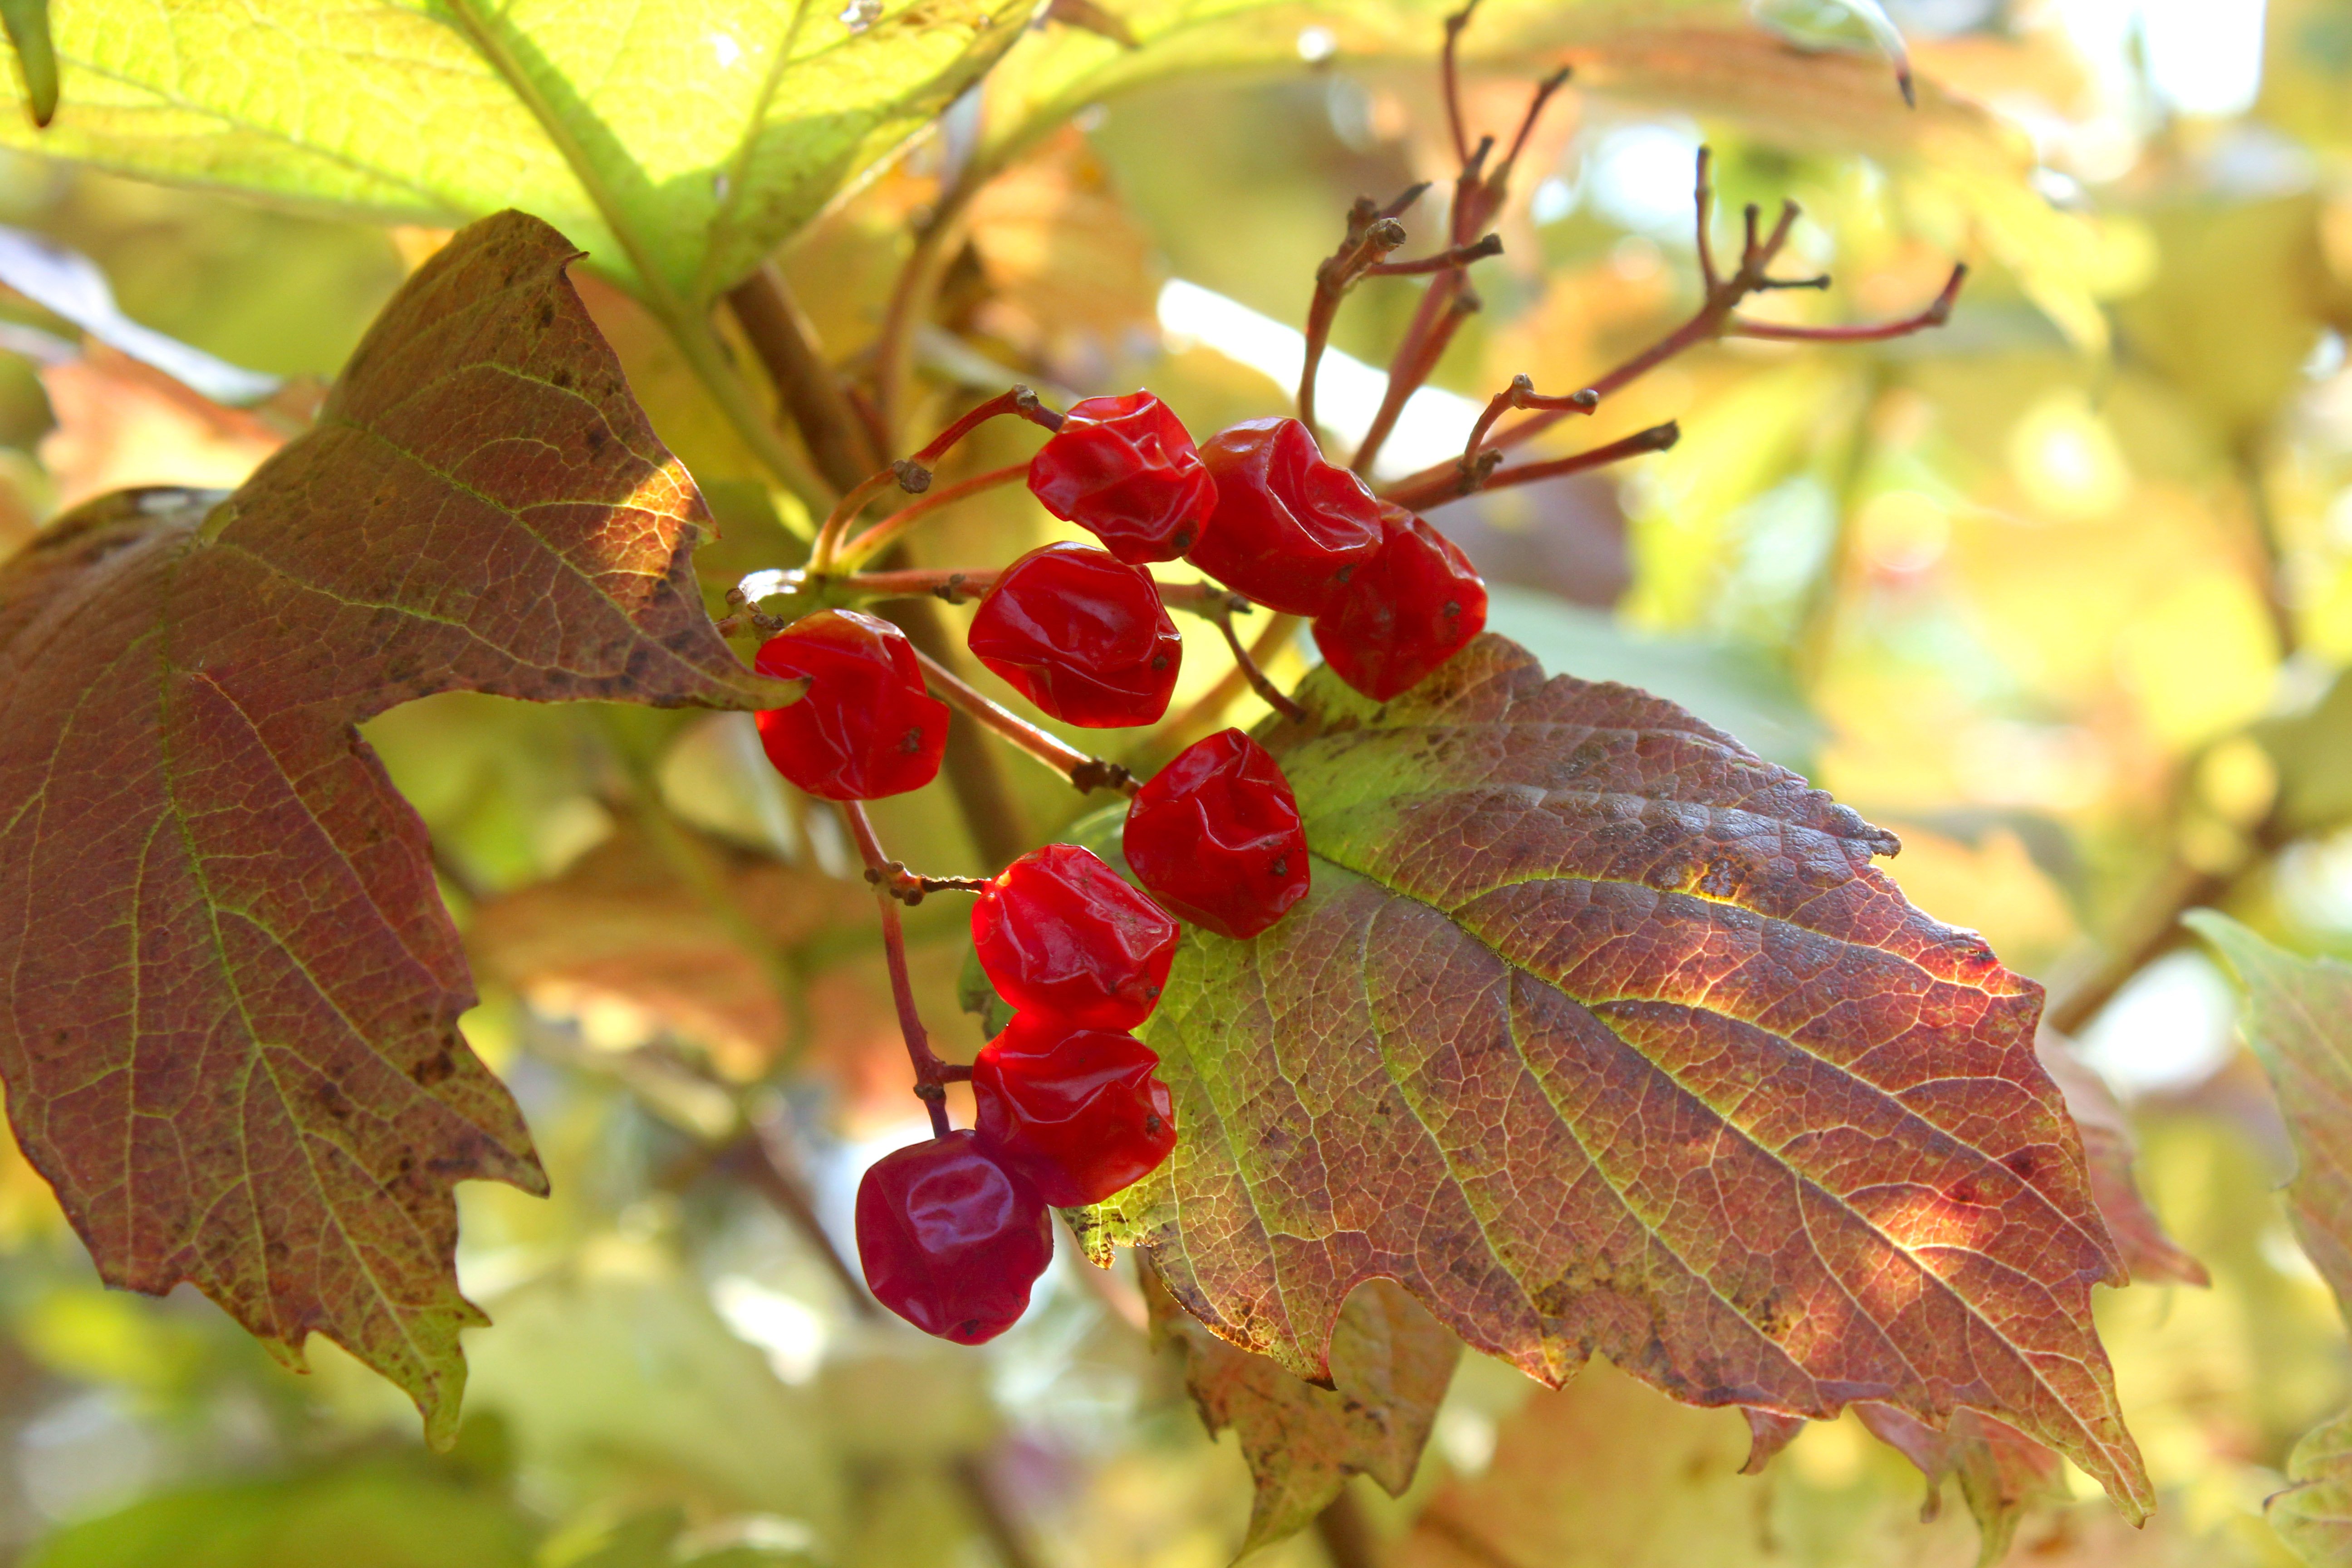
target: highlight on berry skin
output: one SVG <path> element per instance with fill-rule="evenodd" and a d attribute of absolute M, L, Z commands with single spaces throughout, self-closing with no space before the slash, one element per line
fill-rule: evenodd
<path fill-rule="evenodd" d="M 1004 1166 L 969 1129 L 898 1149 L 875 1163 L 862 1177 L 856 1202 L 855 1228 L 861 1268 L 869 1289 L 884 1306 L 928 1333 L 966 1344 L 980 1344 L 1003 1332 L 1026 1310 L 1032 1286 L 1051 1261 L 1055 1241 L 1045 1201 L 1028 1182 Z"/>
<path fill-rule="evenodd" d="M 1360 478 L 1325 459 L 1311 433 L 1296 418 L 1250 420 L 1223 430 L 1202 447 L 1202 458 L 1216 484 L 1216 507 L 1202 537 L 1186 555 L 1189 562 L 1234 590 L 1271 609 L 1309 616 L 1322 612 L 1355 568 L 1369 559 L 1382 540 L 1379 504 Z"/>
<path fill-rule="evenodd" d="M 1312 622 L 1313 637 L 1331 669 L 1358 691 L 1385 702 L 1417 685 L 1477 636 L 1486 623 L 1487 595 L 1482 580 L 1460 549 L 1421 517 L 1396 506 L 1381 503 L 1381 543 Z"/>
<path fill-rule="evenodd" d="M 1272 754 L 1238 729 L 1227 729 L 1188 748 L 1142 786 L 1130 805 L 1122 834 L 1122 849 L 1130 868 L 1152 896 L 1180 917 L 1224 937 L 1245 940 L 1268 929 L 1309 890 L 1308 847 L 1293 792 Z"/>
<path fill-rule="evenodd" d="M 1157 1170 L 1174 1147 L 1177 1133 L 1170 1089 L 1155 1076 L 1159 1057 L 1129 1032 L 1085 1026 L 1048 1014 L 1024 1012 L 982 1048 L 971 1068 L 979 1140 L 993 1155 L 1030 1181 L 1047 1204 L 1061 1206 L 1098 1203 Z"/>
<path fill-rule="evenodd" d="M 1048 715 L 1082 728 L 1115 728 L 1155 724 L 1165 713 L 1181 672 L 1183 643 L 1150 574 L 1100 550 L 1064 542 L 1028 552 L 1001 574 L 974 615 L 966 641 L 973 655 Z"/>
<path fill-rule="evenodd" d="M 1073 844 L 1050 844 L 1022 857 L 982 887 L 970 921 L 978 961 L 999 996 L 1019 1012 L 1046 1015 L 1090 1028 L 1132 1029 L 1150 1017 L 1164 988 L 1181 933 L 1176 921 L 1092 851 Z"/>
<path fill-rule="evenodd" d="M 809 685 L 801 701 L 756 714 L 758 731 L 769 760 L 784 777 L 810 795 L 838 801 L 876 799 L 919 789 L 937 776 L 943 752 L 950 710 L 925 690 L 921 670 L 905 634 L 890 623 L 856 610 L 824 610 L 795 622 L 762 645 L 754 658 L 756 670 L 779 679 L 806 678 Z"/>
<path fill-rule="evenodd" d="M 1193 544 L 1213 501 L 1215 490 L 1189 432 L 1161 401 L 1146 390 L 1127 395 L 1089 397 L 1071 406 L 1058 429 L 1037 452 L 1028 468 L 1028 488 L 1053 515 L 1085 527 L 1118 559 L 1135 565 L 1177 559 Z"/>

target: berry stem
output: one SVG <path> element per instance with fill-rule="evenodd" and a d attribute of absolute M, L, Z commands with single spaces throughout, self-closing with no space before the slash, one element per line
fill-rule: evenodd
<path fill-rule="evenodd" d="M 883 468 L 849 489 L 842 498 L 820 527 L 813 547 L 808 570 L 810 576 L 829 576 L 835 569 L 835 559 L 849 525 L 877 496 L 894 486 L 908 493 L 919 494 L 929 489 L 930 472 L 922 466 L 900 460 Z"/>
<path fill-rule="evenodd" d="M 1679 440 L 1679 426 L 1672 421 L 1643 430 L 1597 448 L 1559 458 L 1495 469 L 1491 460 L 1500 458 L 1492 448 L 1483 456 L 1490 460 L 1471 483 L 1456 471 L 1433 484 L 1393 489 L 1383 498 L 1410 510 L 1422 510 L 1476 491 L 1513 487 L 1593 468 L 1635 456 L 1671 448 Z"/>
<path fill-rule="evenodd" d="M 1029 468 L 1028 462 L 1008 465 L 928 492 L 919 499 L 880 520 L 842 545 L 834 554 L 834 569 L 850 574 L 897 542 L 913 525 L 930 513 L 985 490 L 1024 479 Z"/>
<path fill-rule="evenodd" d="M 1702 342 L 1731 335 L 1800 342 L 1864 342 L 1900 337 L 1944 324 L 1965 279 L 1968 268 L 1958 265 L 1935 300 L 1920 311 L 1895 321 L 1843 327 L 1801 327 L 1751 321 L 1737 316 L 1736 308 L 1749 296 L 1787 287 L 1819 287 L 1823 279 L 1783 279 L 1769 276 L 1800 213 L 1794 202 L 1785 203 L 1771 230 L 1762 233 L 1759 208 L 1746 208 L 1740 261 L 1729 275 L 1719 275 L 1707 235 L 1714 202 L 1709 148 L 1698 153 L 1695 197 L 1699 217 L 1701 278 L 1706 296 L 1698 310 L 1680 326 L 1593 382 L 1587 388 L 1603 400 L 1659 364 Z M 1539 464 L 1470 476 L 1466 489 L 1460 459 L 1425 468 L 1393 483 L 1382 498 L 1408 507 L 1424 507 L 1475 491 L 1570 472 L 1629 454 L 1622 442 L 1563 461 L 1575 465 L 1566 468 Z M 1486 447 L 1489 451 L 1518 447 L 1567 416 L 1571 409 L 1543 407 L 1493 433 Z M 1628 440 L 1656 437 L 1663 426 Z"/>
<path fill-rule="evenodd" d="M 943 1083 L 950 1080 L 947 1064 L 933 1052 L 915 1005 L 897 900 L 880 882 L 888 865 L 862 803 L 850 801 L 838 803 L 871 877 L 877 879 L 877 896 L 895 1006 L 916 1079 L 915 1094 L 925 1102 L 935 1137 L 944 1137 L 952 1130 L 945 1110 Z"/>
<path fill-rule="evenodd" d="M 1567 395 L 1548 395 L 1536 393 L 1531 378 L 1523 373 L 1515 376 L 1509 386 L 1495 395 L 1474 426 L 1459 465 L 1465 480 L 1479 477 L 1480 447 L 1488 430 L 1506 410 L 1538 408 L 1590 414 L 1599 406 L 1599 394 L 1589 388 Z"/>
<path fill-rule="evenodd" d="M 1343 240 L 1336 251 L 1318 266 L 1305 328 L 1305 354 L 1297 395 L 1299 421 L 1312 431 L 1315 426 L 1315 393 L 1319 363 L 1328 343 L 1328 333 L 1341 300 L 1360 277 L 1405 242 L 1407 233 L 1392 214 L 1377 207 L 1369 197 L 1360 197 L 1350 210 Z M 1415 187 L 1400 202 L 1410 202 L 1423 187 Z"/>
<path fill-rule="evenodd" d="M 1221 605 L 1217 607 L 1200 611 L 1217 625 L 1232 653 L 1236 669 L 1261 699 L 1278 713 L 1294 721 L 1304 721 L 1307 712 L 1279 689 L 1265 673 L 1238 636 L 1234 625 L 1234 615 L 1230 605 Z"/>
<path fill-rule="evenodd" d="M 1247 671 L 1238 663 L 1181 714 L 1166 723 L 1130 752 L 1130 760 L 1139 764 L 1170 755 L 1214 729 L 1227 709 L 1247 690 L 1255 689 Z M 1276 613 L 1249 645 L 1251 668 L 1261 668 L 1295 637 L 1303 617 Z"/>
<path fill-rule="evenodd" d="M 1003 574 L 995 569 L 918 569 L 883 572 L 854 573 L 835 580 L 835 588 L 865 601 L 933 596 L 955 605 L 985 597 Z M 1154 585 L 1166 606 L 1210 617 L 1227 613 L 1244 613 L 1253 606 L 1248 599 L 1205 581 L 1174 583 L 1154 578 Z M 788 586 L 805 581 L 804 577 L 788 574 L 785 580 Z"/>
<path fill-rule="evenodd" d="M 929 893 L 940 891 L 981 892 L 990 886 L 986 879 L 961 877 L 931 877 L 912 872 L 901 862 L 892 858 L 878 870 L 869 866 L 865 875 L 869 883 L 908 908 L 919 905 Z"/>
<path fill-rule="evenodd" d="M 961 679 L 937 661 L 918 649 L 918 658 L 932 693 L 968 714 L 983 726 L 1029 755 L 1043 762 L 1082 793 L 1105 787 L 1132 796 L 1139 785 L 1126 768 L 1083 752 L 999 705 Z"/>
<path fill-rule="evenodd" d="M 852 488 L 839 501 L 817 533 L 808 568 L 811 576 L 826 577 L 842 569 L 843 542 L 848 529 L 864 509 L 894 483 L 906 493 L 920 495 L 929 490 L 937 461 L 974 428 L 1002 415 L 1015 414 L 1050 431 L 1059 428 L 1064 416 L 1044 406 L 1030 387 L 1016 385 L 966 412 L 910 458 L 897 459 Z M 883 547 L 910 521 L 893 516 L 869 529 L 866 539 L 887 528 L 891 531 L 867 552 Z M 961 497 L 943 496 L 935 505 Z"/>

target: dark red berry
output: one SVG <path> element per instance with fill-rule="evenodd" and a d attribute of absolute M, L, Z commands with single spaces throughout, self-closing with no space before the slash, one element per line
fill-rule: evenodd
<path fill-rule="evenodd" d="M 1174 1145 L 1175 1131 L 1170 1091 L 1153 1074 L 1160 1058 L 1131 1035 L 1118 1031 L 1087 1028 L 1044 1014 L 1022 1013 L 978 1054 L 971 1069 L 979 1137 L 982 1144 L 1029 1179 L 1047 1204 L 1064 1205 L 1098 1203 L 1156 1169 Z"/>
<path fill-rule="evenodd" d="M 1055 516 L 1087 528 L 1119 560 L 1136 565 L 1178 558 L 1195 542 L 1215 499 L 1215 489 L 1185 427 L 1156 396 L 1142 390 L 1128 395 L 1088 398 L 1075 405 L 1030 464 L 1028 482 L 1033 493 Z"/>
<path fill-rule="evenodd" d="M 1313 624 L 1314 638 L 1332 669 L 1353 688 L 1378 701 L 1385 701 L 1414 686 L 1478 634 L 1486 619 L 1487 595 L 1482 581 L 1462 551 L 1417 515 L 1385 502 L 1381 507 L 1383 534 L 1380 549 L 1353 575 Z"/>
<path fill-rule="evenodd" d="M 1148 725 L 1163 716 L 1179 675 L 1183 644 L 1150 574 L 1087 546 L 1061 542 L 1029 552 L 1001 574 L 975 614 L 967 640 L 971 652 L 1047 714 L 1073 724 L 1093 728 Z"/>
<path fill-rule="evenodd" d="M 809 795 L 835 800 L 864 800 L 906 793 L 929 783 L 940 768 L 949 715 L 947 706 L 928 694 L 912 648 L 901 630 L 887 622 L 855 610 L 824 610 L 803 618 L 761 646 L 753 663 L 760 673 L 779 678 L 808 677 L 810 685 L 800 702 L 757 713 L 757 723 L 768 758 L 782 775 Z"/>
<path fill-rule="evenodd" d="M 859 1257 L 868 1287 L 885 1306 L 929 1333 L 969 1345 L 986 1342 L 1010 1327 L 1026 1309 L 1032 1284 L 1052 1260 L 1053 1234 L 1043 1199 L 1029 1182 L 1003 1166 L 970 1131 L 961 1131 L 892 1152 L 867 1170 L 859 1186 L 854 1216 Z"/>
<path fill-rule="evenodd" d="M 1356 475 L 1324 459 L 1310 432 L 1295 418 L 1247 421 L 1221 432 L 1200 449 L 1218 490 L 1215 510 L 1187 559 L 1227 586 L 1277 611 L 1310 616 L 1321 613 L 1353 569 L 1370 558 L 1381 539 L 1377 500 Z"/>
<path fill-rule="evenodd" d="M 1131 1029 L 1149 1016 L 1161 994 L 1180 935 L 1178 924 L 1090 850 L 1069 844 L 1051 844 L 1023 856 L 988 883 L 973 908 L 971 928 L 979 961 L 999 995 L 1016 1011 L 1051 1014 L 1075 1025 L 1110 1029 Z"/>
<path fill-rule="evenodd" d="M 1143 785 L 1130 805 L 1123 833 L 1123 849 L 1129 867 L 1147 889 L 1178 916 L 1227 937 L 1246 939 L 1268 928 L 1309 889 L 1307 846 L 1293 793 L 1272 755 L 1238 729 L 1229 729 L 1191 746 Z"/>

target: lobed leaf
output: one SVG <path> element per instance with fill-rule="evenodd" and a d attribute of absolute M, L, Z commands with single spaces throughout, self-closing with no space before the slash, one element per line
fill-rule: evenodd
<path fill-rule="evenodd" d="M 2296 1155 L 2298 1170 L 2286 1189 L 2291 1217 L 2302 1246 L 2352 1323 L 2352 965 L 2288 953 L 2218 911 L 2200 909 L 2183 917 L 2235 971 L 2248 999 L 2242 1030 L 2268 1072 Z M 2265 1510 L 2273 1526 L 2310 1563 L 2323 1565 L 2352 1564 L 2352 1411 L 2306 1433 L 2289 1459 L 2290 1488 L 2269 1500 Z"/>
<path fill-rule="evenodd" d="M 91 502 L 0 569 L 0 1061 L 13 1127 L 110 1283 L 155 1293 L 192 1281 L 293 1363 L 309 1333 L 324 1333 L 409 1391 L 436 1439 L 453 1433 L 464 1373 L 457 1331 L 484 1321 L 454 1280 L 455 1182 L 486 1177 L 543 1192 L 544 1180 L 515 1103 L 457 1033 L 474 994 L 419 824 L 352 725 L 404 700 L 457 687 L 533 699 L 592 698 L 749 707 L 792 696 L 738 666 L 701 610 L 688 559 L 706 516 L 689 478 L 657 443 L 563 275 L 577 251 L 539 220 L 509 213 L 468 227 L 401 289 L 355 353 L 312 431 L 285 447 L 226 500 L 184 491 L 130 492 Z"/>
<path fill-rule="evenodd" d="M 914 135 L 1015 40 L 1035 0 L 888 0 L 848 11 L 810 0 L 653 0 L 628 8 L 617 25 L 589 25 L 570 0 L 356 0 L 326 7 L 299 0 L 58 0 L 53 23 L 66 107 L 45 132 L 12 120 L 0 141 L 144 177 L 218 185 L 394 221 L 457 223 L 516 205 L 549 219 L 593 251 L 598 268 L 683 300 L 704 300 L 746 275 L 772 248 Z"/>
<path fill-rule="evenodd" d="M 1371 1280 L 1350 1295 L 1334 1326 L 1329 1356 L 1331 1387 L 1307 1383 L 1271 1360 L 1229 1344 L 1183 1312 L 1148 1267 L 1142 1271 L 1155 1336 L 1181 1348 L 1189 1388 L 1211 1435 L 1233 1428 L 1256 1486 L 1243 1555 L 1301 1530 L 1339 1494 L 1350 1476 L 1369 1475 L 1392 1496 L 1401 1496 L 1411 1483 L 1459 1358 L 1461 1342 L 1402 1290 L 1386 1280 Z"/>
<path fill-rule="evenodd" d="M 2033 1049 L 2039 988 L 2002 969 L 1979 937 L 1929 921 L 1868 862 L 1896 841 L 1674 706 L 1627 688 L 1545 677 L 1525 651 L 1490 634 L 1406 698 L 1374 706 L 1319 670 L 1298 691 L 1307 720 L 1265 732 L 1296 790 L 1316 858 L 1313 892 L 1277 926 L 1249 943 L 1188 933 L 1147 1037 L 1166 1061 L 1182 1136 L 1161 1171 L 1078 1221 L 1097 1249 L 1118 1240 L 1149 1247 L 1176 1299 L 1221 1335 L 1319 1380 L 1339 1305 L 1367 1279 L 1395 1279 L 1469 1342 L 1558 1385 L 1595 1351 L 1681 1400 L 1823 1418 L 1859 1400 L 1884 1402 L 1936 1426 L 1973 1407 L 2076 1460 L 2136 1519 L 2153 1500 L 2089 1314 L 2088 1287 L 2126 1274 L 2092 1201 L 2082 1144 Z"/>

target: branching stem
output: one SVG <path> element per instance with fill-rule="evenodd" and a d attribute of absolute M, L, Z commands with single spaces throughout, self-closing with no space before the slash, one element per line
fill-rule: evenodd
<path fill-rule="evenodd" d="M 861 802 L 850 801 L 838 804 L 866 863 L 869 877 L 877 879 L 877 896 L 895 1006 L 916 1080 L 914 1092 L 925 1104 L 935 1136 L 945 1137 L 951 1130 L 945 1108 L 944 1084 L 970 1075 L 967 1068 L 960 1075 L 932 1050 L 914 1001 L 898 902 L 879 882 L 889 865 Z"/>
<path fill-rule="evenodd" d="M 1030 465 L 1025 462 L 1002 467 L 958 482 L 931 489 L 915 501 L 884 518 L 847 542 L 835 552 L 833 565 L 837 572 L 853 573 L 896 542 L 914 525 L 926 516 L 986 490 L 1025 479 Z"/>

